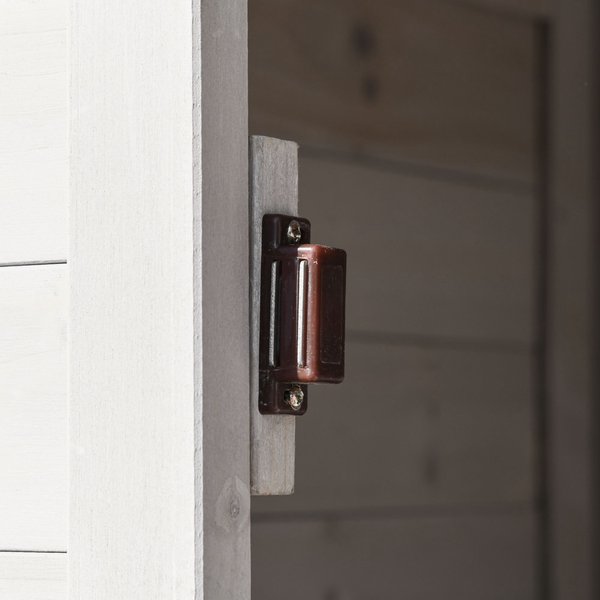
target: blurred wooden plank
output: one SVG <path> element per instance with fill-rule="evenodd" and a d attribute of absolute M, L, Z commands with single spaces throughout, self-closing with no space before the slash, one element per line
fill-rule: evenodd
<path fill-rule="evenodd" d="M 253 522 L 253 597 L 262 600 L 304 600 L 308 599 L 351 600 L 404 598 L 414 600 L 458 599 L 463 600 L 530 600 L 536 597 L 535 518 L 531 513 L 509 515 L 426 517 L 407 519 L 382 518 L 351 520 L 333 518 L 326 520 L 288 522 Z"/>
<path fill-rule="evenodd" d="M 495 340 L 528 345 L 533 339 L 534 317 L 535 250 L 533 236 L 537 211 L 531 194 L 511 191 L 493 191 L 459 182 L 437 181 L 348 162 L 309 158 L 300 160 L 300 214 L 313 220 L 313 239 L 346 249 L 348 253 L 348 330 L 355 331 Z"/>
<path fill-rule="evenodd" d="M 0 263 L 23 262 L 63 259 L 67 257 L 67 80 L 67 0 L 30 0 L 23 2 L 12 0 L 0 0 L 0 90 L 0 194 L 2 198 L 2 217 L 0 221 Z"/>
<path fill-rule="evenodd" d="M 316 386 L 311 391 L 311 408 L 297 426 L 296 491 L 290 498 L 258 498 L 253 501 L 254 513 L 352 510 L 370 508 L 457 505 L 471 506 L 531 502 L 534 496 L 536 456 L 534 437 L 534 415 L 532 359 L 525 354 L 429 347 L 404 347 L 378 343 L 351 342 L 347 346 L 346 380 L 339 386 Z"/>
<path fill-rule="evenodd" d="M 0 404 L 0 549 L 17 550 L 65 550 L 67 542 L 67 447 L 66 348 L 66 265 L 0 267 L 0 381 L 2 390 Z"/>
<path fill-rule="evenodd" d="M 67 570 L 67 555 L 63 553 L 5 552 L 0 552 L 0 598 L 7 600 L 67 600 L 66 574 Z"/>
<path fill-rule="evenodd" d="M 250 131 L 254 133 L 295 140 L 301 145 L 326 146 L 409 161 L 527 181 L 534 180 L 536 92 L 538 50 L 536 27 L 533 21 L 506 18 L 494 12 L 442 0 L 373 0 L 367 3 L 361 0 L 254 0 L 250 5 L 249 19 L 250 33 Z"/>

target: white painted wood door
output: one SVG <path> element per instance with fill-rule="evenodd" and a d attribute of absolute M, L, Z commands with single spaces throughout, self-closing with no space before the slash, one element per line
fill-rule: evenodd
<path fill-rule="evenodd" d="M 71 0 L 0 0 L 0 133 L 0 188 L 3 198 L 0 226 L 0 373 L 2 377 L 0 415 L 0 598 L 109 600 L 166 598 L 247 599 L 250 595 L 250 536 L 247 38 L 246 1 Z"/>
<path fill-rule="evenodd" d="M 71 156 L 70 351 L 71 469 L 70 599 L 77 600 L 192 598 L 243 600 L 250 596 L 248 220 L 246 37 L 246 0 L 147 1 L 87 0 L 72 4 Z"/>

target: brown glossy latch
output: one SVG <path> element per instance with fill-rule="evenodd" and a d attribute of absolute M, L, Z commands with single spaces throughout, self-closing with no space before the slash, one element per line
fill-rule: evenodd
<path fill-rule="evenodd" d="M 307 403 L 306 383 L 340 383 L 344 376 L 345 283 L 346 269 L 346 254 L 343 250 L 310 243 L 310 222 L 303 218 L 272 214 L 263 216 L 262 237 L 259 385 L 259 409 L 262 414 L 283 414 L 300 415 L 306 413 Z"/>

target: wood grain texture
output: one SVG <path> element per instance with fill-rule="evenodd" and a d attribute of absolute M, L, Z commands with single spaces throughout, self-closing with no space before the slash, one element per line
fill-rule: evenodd
<path fill-rule="evenodd" d="M 63 553 L 11 552 L 0 552 L 0 598 L 7 600 L 67 600 L 67 556 Z"/>
<path fill-rule="evenodd" d="M 250 12 L 250 132 L 295 140 L 299 144 L 342 149 L 358 153 L 529 182 L 534 179 L 535 130 L 532 118 L 536 109 L 536 29 L 533 21 L 506 18 L 494 12 L 442 0 L 423 1 L 419 0 L 333 0 L 325 3 L 319 0 L 254 0 Z"/>
<path fill-rule="evenodd" d="M 519 505 L 526 505 L 534 500 L 536 451 L 533 435 L 535 420 L 533 401 L 533 362 L 530 356 L 488 351 L 357 342 L 350 340 L 347 346 L 345 382 L 335 386 L 316 386 L 311 389 L 311 408 L 297 426 L 297 490 L 292 498 L 257 499 L 253 503 L 254 513 L 339 511 L 401 507 L 409 511 L 423 507 Z"/>
<path fill-rule="evenodd" d="M 567 0 L 554 0 L 556 21 L 552 39 L 550 94 L 552 108 L 550 130 L 548 176 L 549 185 L 548 240 L 548 295 L 546 372 L 548 451 L 548 522 L 551 545 L 547 569 L 553 598 L 591 600 L 600 597 L 600 529 L 598 477 L 600 438 L 598 399 L 600 392 L 599 364 L 600 344 L 600 278 L 598 268 L 600 253 L 600 212 L 598 206 L 600 183 L 598 168 L 600 157 L 600 132 L 598 114 L 600 103 L 600 16 L 598 3 L 592 0 L 574 3 Z"/>
<path fill-rule="evenodd" d="M 262 241 L 262 218 L 264 214 L 273 213 L 297 215 L 298 201 L 298 146 L 293 142 L 253 135 L 250 139 L 250 198 L 251 288 L 251 304 L 250 413 L 250 446 L 251 464 L 250 471 L 251 491 L 252 495 L 272 495 L 291 494 L 294 489 L 295 429 L 296 417 L 287 415 L 260 415 L 258 408 L 258 381 L 260 326 L 260 292 Z"/>
<path fill-rule="evenodd" d="M 67 67 L 67 0 L 0 0 L 0 90 L 0 194 L 2 198 L 2 217 L 0 221 L 0 263 L 23 262 L 67 258 L 67 100 L 68 96 Z"/>
<path fill-rule="evenodd" d="M 67 296 L 66 265 L 47 266 L 1 267 L 0 270 L 0 483 L 0 550 L 65 550 L 67 543 L 67 474 L 67 401 L 66 328 Z"/>
<path fill-rule="evenodd" d="M 466 339 L 526 346 L 533 341 L 534 313 L 534 276 L 537 260 L 534 238 L 536 207 L 532 194 L 490 190 L 458 182 L 434 180 L 347 161 L 310 158 L 300 158 L 300 211 L 313 222 L 313 239 L 348 250 L 347 329 L 353 331 L 408 336 L 428 336 L 439 339 Z"/>
<path fill-rule="evenodd" d="M 535 576 L 535 550 L 536 532 L 535 517 L 528 512 L 504 515 L 455 515 L 443 517 L 424 516 L 416 519 L 382 518 L 347 520 L 334 516 L 328 519 L 291 522 L 253 522 L 253 597 L 263 600 L 304 600 L 308 599 L 351 600 L 398 598 L 425 600 L 441 599 L 480 600 L 530 600 L 536 597 Z"/>
<path fill-rule="evenodd" d="M 246 1 L 221 1 L 91 0 L 72 3 L 71 84 L 71 297 L 70 334 L 71 506 L 69 590 L 71 600 L 198 598 L 248 600 L 250 592 L 249 481 L 248 150 L 246 71 Z"/>

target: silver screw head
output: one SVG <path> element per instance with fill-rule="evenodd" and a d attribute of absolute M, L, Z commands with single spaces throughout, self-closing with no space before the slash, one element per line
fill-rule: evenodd
<path fill-rule="evenodd" d="M 288 241 L 292 244 L 296 244 L 300 242 L 302 235 L 300 223 L 295 220 L 291 220 L 288 226 L 287 233 L 287 237 Z"/>
<path fill-rule="evenodd" d="M 285 402 L 293 409 L 291 410 L 297 411 L 301 409 L 304 399 L 304 393 L 302 389 L 299 385 L 294 385 L 286 390 L 284 398 Z"/>

